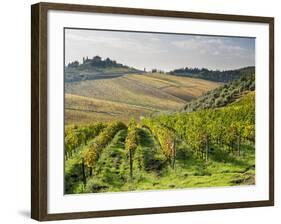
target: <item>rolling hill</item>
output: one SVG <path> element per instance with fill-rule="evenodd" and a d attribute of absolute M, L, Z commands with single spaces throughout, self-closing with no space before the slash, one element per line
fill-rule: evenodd
<path fill-rule="evenodd" d="M 185 77 L 179 77 L 166 74 L 151 73 L 139 74 L 133 73 L 111 78 L 87 80 L 76 82 L 69 82 L 65 83 L 65 97 L 66 123 L 74 122 L 75 123 L 80 123 L 99 120 L 103 121 L 110 120 L 122 120 L 126 124 L 131 116 L 138 120 L 141 116 L 154 114 L 160 112 L 178 111 L 190 100 L 200 96 L 207 91 L 218 87 L 220 84 L 214 82 Z"/>
<path fill-rule="evenodd" d="M 86 123 L 90 121 L 103 121 L 120 120 L 127 123 L 132 116 L 137 120 L 142 116 L 153 115 L 164 112 L 175 112 L 180 110 L 188 112 L 206 108 L 220 107 L 232 102 L 245 91 L 254 89 L 254 77 L 255 67 L 248 67 L 236 70 L 220 71 L 216 71 L 205 69 L 189 68 L 177 69 L 168 73 L 152 72 L 144 72 L 117 62 L 108 58 L 103 59 L 97 55 L 91 59 L 87 58 L 83 58 L 83 64 L 76 61 L 68 64 L 65 68 L 65 111 L 66 123 Z"/>
<path fill-rule="evenodd" d="M 255 91 L 255 76 L 256 75 L 252 74 L 250 75 L 244 76 L 239 79 L 240 80 L 235 80 L 227 84 L 222 85 L 215 89 L 211 90 L 207 92 L 201 96 L 189 102 L 184 106 L 182 110 L 186 112 L 190 112 L 205 109 L 223 107 L 231 103 L 232 103 L 246 94 L 251 91 Z"/>

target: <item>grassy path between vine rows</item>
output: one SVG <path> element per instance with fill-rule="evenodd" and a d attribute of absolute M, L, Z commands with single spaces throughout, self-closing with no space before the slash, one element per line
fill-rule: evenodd
<path fill-rule="evenodd" d="M 177 156 L 175 168 L 173 170 L 166 160 L 157 141 L 146 128 L 139 128 L 139 144 L 134 155 L 133 172 L 133 180 L 129 175 L 129 160 L 124 145 L 127 134 L 127 130 L 122 130 L 118 132 L 110 143 L 103 151 L 98 161 L 94 170 L 93 176 L 88 178 L 86 186 L 81 187 L 82 183 L 80 179 L 80 184 L 76 185 L 75 193 L 92 192 L 112 192 L 133 191 L 161 189 L 172 189 L 223 186 L 246 185 L 255 184 L 255 152 L 253 147 L 242 145 L 242 157 L 234 157 L 216 148 L 210 153 L 210 157 L 208 162 L 197 159 L 190 151 L 184 142 L 180 142 L 177 146 Z"/>

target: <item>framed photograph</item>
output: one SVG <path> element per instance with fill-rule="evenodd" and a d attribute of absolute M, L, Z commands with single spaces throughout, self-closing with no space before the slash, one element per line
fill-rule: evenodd
<path fill-rule="evenodd" d="M 264 17 L 126 8 L 48 3 L 32 4 L 32 47 L 31 51 L 32 89 L 32 200 L 31 217 L 39 221 L 52 220 L 131 215 L 266 206 L 274 206 L 274 18 Z"/>

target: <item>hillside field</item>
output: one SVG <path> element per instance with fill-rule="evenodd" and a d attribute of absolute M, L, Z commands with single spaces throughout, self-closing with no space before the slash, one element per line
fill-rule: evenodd
<path fill-rule="evenodd" d="M 76 62 L 70 63 L 66 69 L 65 84 L 65 186 L 65 194 L 160 190 L 207 187 L 220 187 L 246 185 L 255 185 L 255 81 L 254 68 L 250 67 L 231 71 L 211 71 L 204 69 L 182 69 L 176 70 L 176 74 L 159 71 L 145 72 L 118 63 L 108 59 L 103 60 L 97 56 L 92 59 L 83 58 L 83 65 Z"/>
<path fill-rule="evenodd" d="M 65 161 L 65 194 L 82 193 L 113 192 L 187 188 L 202 187 L 212 187 L 246 185 L 255 185 L 254 115 L 255 111 L 255 93 L 252 91 L 223 108 L 204 110 L 188 113 L 179 112 L 167 114 L 161 114 L 144 118 L 139 122 L 132 120 L 126 125 L 119 121 L 111 122 L 100 122 L 79 126 L 70 125 L 66 126 L 66 133 L 65 144 L 66 148 Z M 79 99 L 80 103 L 84 98 Z"/>
<path fill-rule="evenodd" d="M 126 123 L 132 117 L 139 121 L 141 116 L 153 115 L 162 112 L 167 112 L 178 111 L 189 101 L 200 96 L 206 92 L 220 86 L 220 83 L 200 79 L 176 76 L 166 74 L 152 73 L 147 73 L 143 74 L 127 74 L 112 78 L 86 80 L 77 82 L 65 82 L 65 118 L 66 124 L 80 124 L 97 121 L 105 121 L 120 120 Z"/>

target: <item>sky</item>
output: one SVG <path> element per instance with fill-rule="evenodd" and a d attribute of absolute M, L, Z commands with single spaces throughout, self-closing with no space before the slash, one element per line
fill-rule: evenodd
<path fill-rule="evenodd" d="M 88 56 L 89 58 L 98 55 L 104 58 L 109 58 L 123 64 L 143 70 L 145 68 L 147 71 L 155 68 L 166 71 L 186 67 L 208 68 L 214 70 L 222 70 L 235 69 L 243 67 L 255 65 L 255 39 L 247 37 L 229 37 L 215 36 L 167 34 L 152 33 L 134 32 L 106 31 L 100 30 L 65 29 L 65 63 L 67 64 L 76 60 L 82 63 L 82 58 Z"/>

